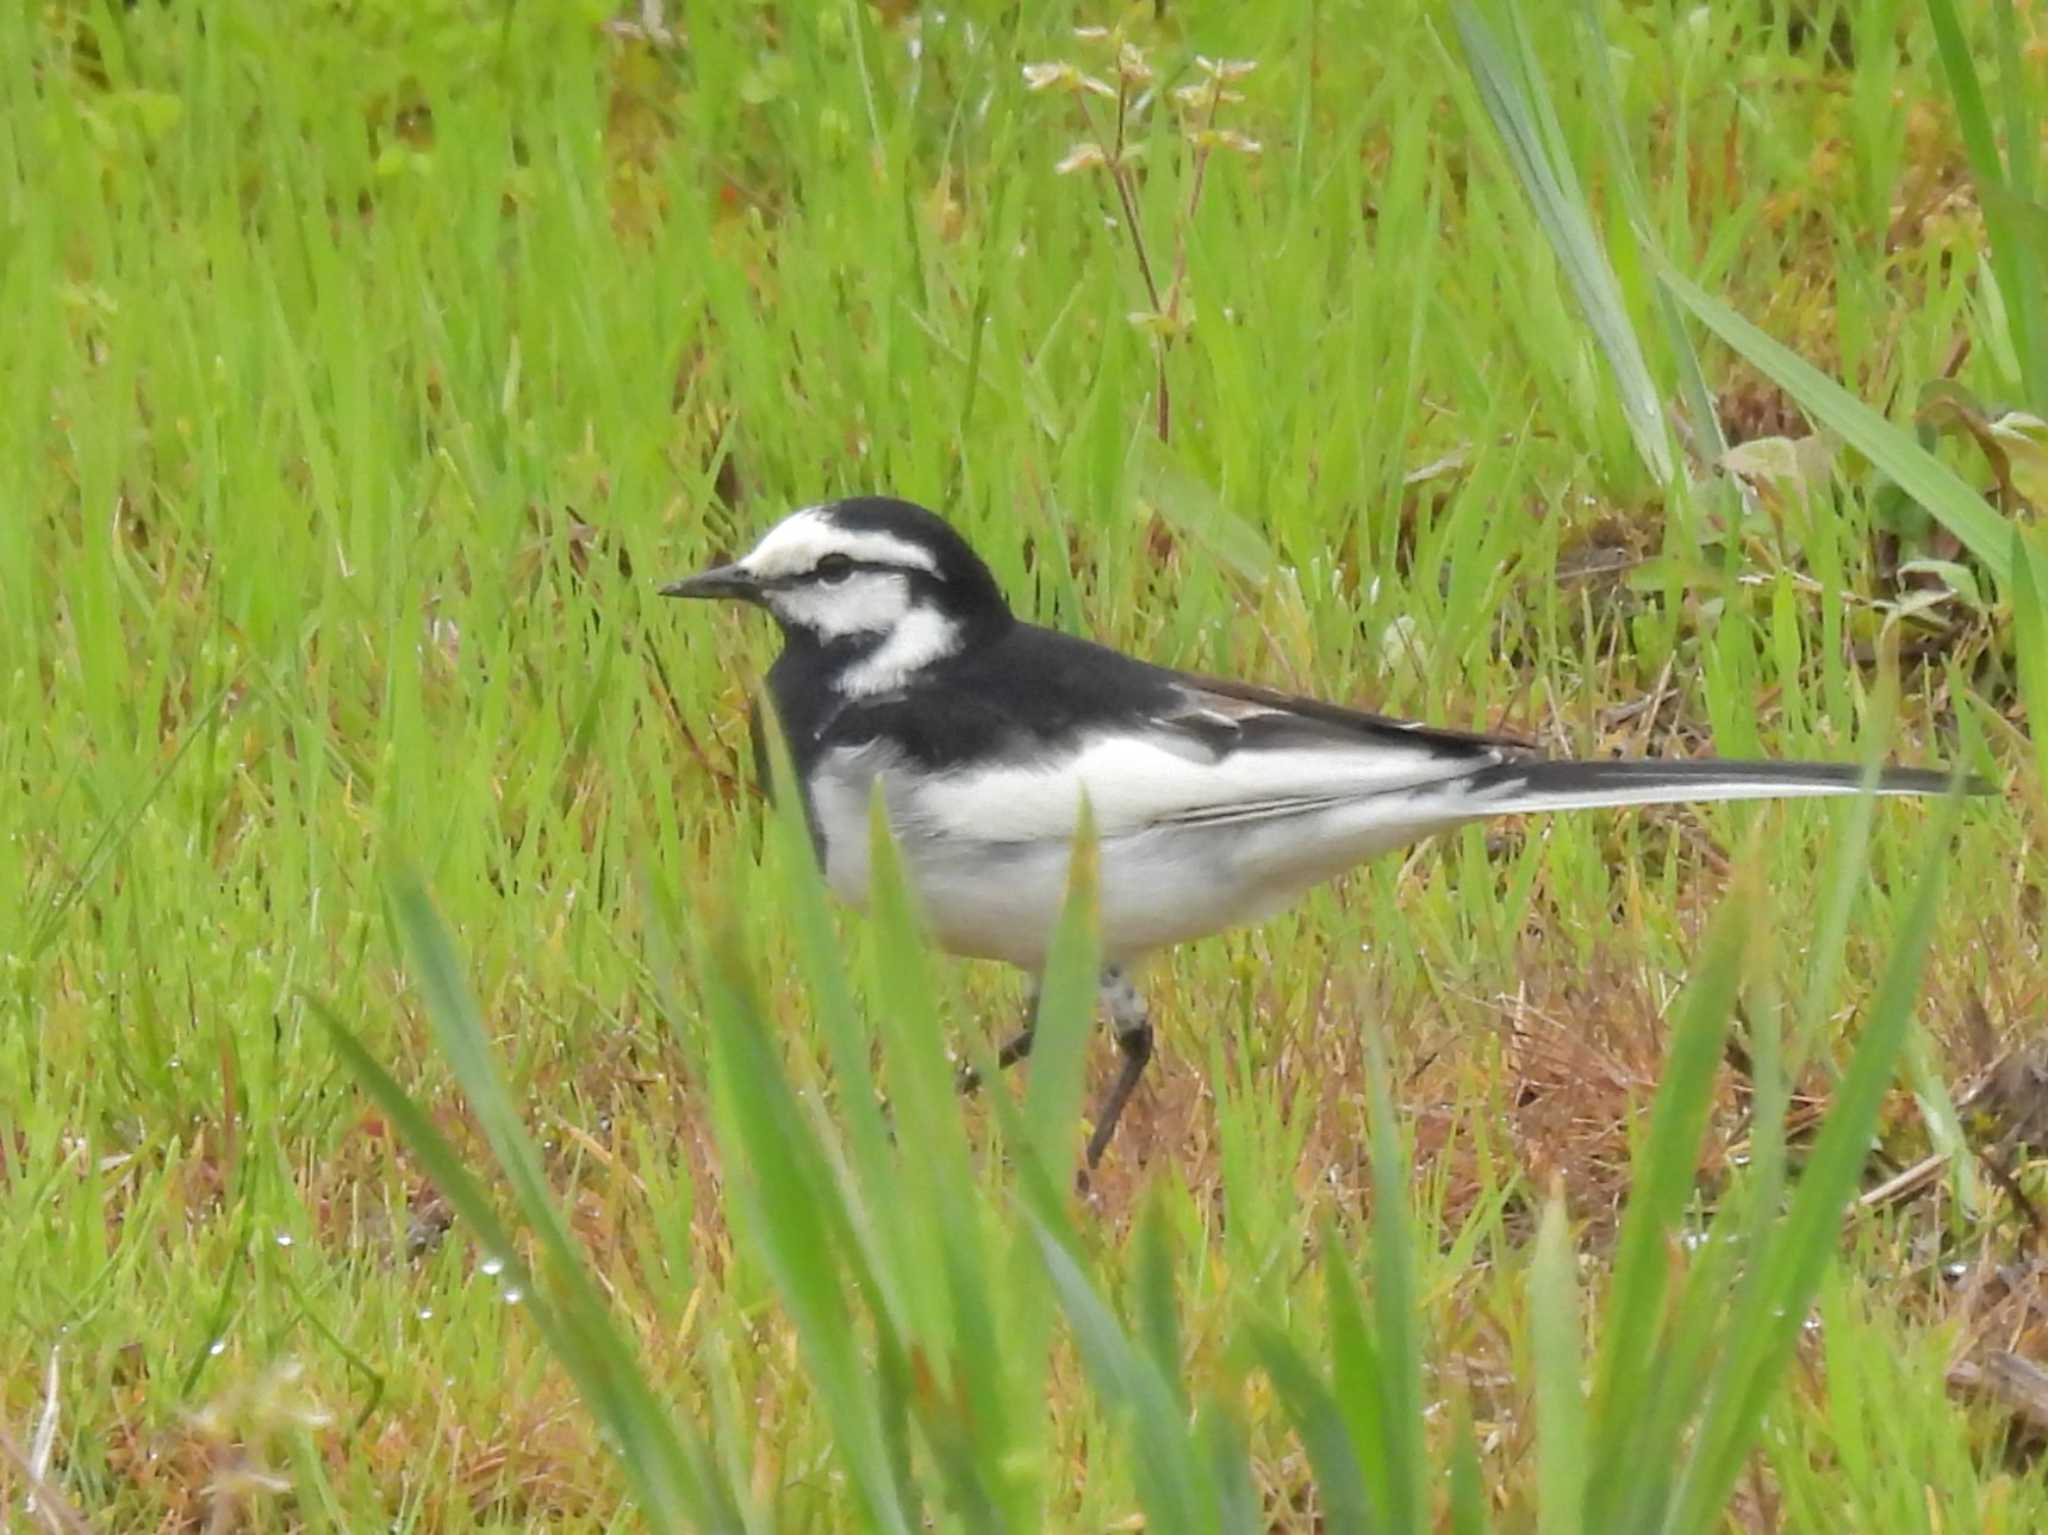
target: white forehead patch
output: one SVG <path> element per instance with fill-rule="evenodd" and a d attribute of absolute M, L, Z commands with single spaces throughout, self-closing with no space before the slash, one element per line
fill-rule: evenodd
<path fill-rule="evenodd" d="M 811 507 L 794 512 L 770 529 L 739 565 L 756 578 L 764 580 L 800 575 L 813 569 L 828 554 L 841 554 L 856 561 L 918 569 L 936 575 L 937 565 L 930 553 L 916 544 L 881 531 L 851 531 L 835 525 L 824 508 Z"/>

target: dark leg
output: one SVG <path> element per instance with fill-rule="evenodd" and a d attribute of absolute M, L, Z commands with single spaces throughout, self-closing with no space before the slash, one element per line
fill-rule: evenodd
<path fill-rule="evenodd" d="M 1153 1051 L 1153 1033 L 1144 999 L 1118 967 L 1109 967 L 1102 975 L 1101 996 L 1109 1013 L 1115 1040 L 1122 1058 L 1119 1071 L 1097 1110 L 1095 1127 L 1087 1144 L 1085 1166 L 1094 1170 L 1113 1137 L 1123 1111 L 1136 1088 Z"/>
<path fill-rule="evenodd" d="M 1026 1018 L 1021 1030 L 1001 1046 L 997 1058 L 998 1070 L 1005 1070 L 1029 1056 L 1034 1040 L 1034 1030 L 1038 1001 L 1036 985 L 1027 1001 Z M 962 1065 L 957 1077 L 957 1088 L 962 1095 L 970 1095 L 978 1089 L 982 1080 L 979 1072 L 971 1065 Z"/>

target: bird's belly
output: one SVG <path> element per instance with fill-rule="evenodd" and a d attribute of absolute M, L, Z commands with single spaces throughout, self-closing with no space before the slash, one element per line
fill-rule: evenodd
<path fill-rule="evenodd" d="M 956 954 L 1003 960 L 1034 971 L 1042 967 L 1068 893 L 1073 844 L 1067 840 L 1004 842 L 950 838 L 942 842 L 910 835 L 899 840 L 903 866 L 925 924 L 941 946 Z M 1282 905 L 1293 891 L 1268 894 L 1229 880 L 1204 849 L 1150 833 L 1105 841 L 1101 848 L 1100 931 L 1105 961 L 1127 961 L 1154 949 L 1256 920 Z M 864 847 L 828 852 L 827 876 L 836 894 L 855 905 L 867 903 L 870 871 Z"/>
<path fill-rule="evenodd" d="M 1126 962 L 1153 950 L 1264 919 L 1335 870 L 1247 881 L 1212 833 L 1156 830 L 1104 841 L 1100 850 L 1100 934 L 1105 961 Z M 904 871 L 928 930 L 943 948 L 957 954 L 1002 960 L 1035 971 L 1042 967 L 1068 892 L 1073 843 L 1065 839 L 1022 842 L 921 838 L 913 833 L 898 839 Z M 867 904 L 870 872 L 865 836 L 837 839 L 827 830 L 826 872 L 835 894 L 857 907 Z"/>
<path fill-rule="evenodd" d="M 1003 960 L 1034 971 L 1042 967 L 1067 893 L 1073 843 L 1067 836 L 1013 840 L 932 834 L 914 820 L 890 815 L 907 880 L 932 937 L 951 953 Z M 1240 911 L 1245 893 L 1217 861 L 1214 834 L 1153 830 L 1103 841 L 1100 930 L 1105 959 L 1114 962 L 1265 914 Z M 848 755 L 844 771 L 821 773 L 812 783 L 812 809 L 825 877 L 835 896 L 858 908 L 867 905 L 871 881 L 869 811 L 874 776 L 861 758 Z"/>
<path fill-rule="evenodd" d="M 1299 817 L 1236 825 L 1161 825 L 1102 840 L 1100 929 L 1104 960 L 1121 963 L 1166 946 L 1268 918 L 1313 886 L 1363 860 L 1457 821 L 1454 815 L 1434 824 L 1416 817 L 1362 817 L 1355 807 L 1338 806 Z M 1066 897 L 1073 842 L 1065 837 L 1004 840 L 931 832 L 892 811 L 891 820 L 908 881 L 931 935 L 949 952 L 1006 961 L 1031 970 L 1041 969 Z M 859 907 L 867 903 L 870 879 L 868 807 L 873 775 L 824 776 L 815 782 L 813 807 L 827 880 L 837 897 Z"/>

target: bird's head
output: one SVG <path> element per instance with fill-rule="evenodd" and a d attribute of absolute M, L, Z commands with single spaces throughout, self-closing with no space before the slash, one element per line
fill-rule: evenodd
<path fill-rule="evenodd" d="M 999 634 L 1013 619 L 991 572 L 960 535 L 937 515 L 909 502 L 868 496 L 795 511 L 771 528 L 747 555 L 662 588 L 670 596 L 735 598 L 764 607 L 777 619 L 790 645 L 828 656 L 840 690 L 856 695 L 892 691 L 913 673 Z"/>

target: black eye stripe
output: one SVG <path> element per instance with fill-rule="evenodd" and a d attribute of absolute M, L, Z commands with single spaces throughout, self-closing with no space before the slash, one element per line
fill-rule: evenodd
<path fill-rule="evenodd" d="M 869 573 L 897 575 L 913 580 L 929 576 L 928 572 L 882 561 L 864 560 L 831 551 L 823 556 L 809 569 L 787 573 L 762 580 L 761 586 L 771 589 L 791 589 L 819 583 L 836 584 L 854 574 Z"/>

